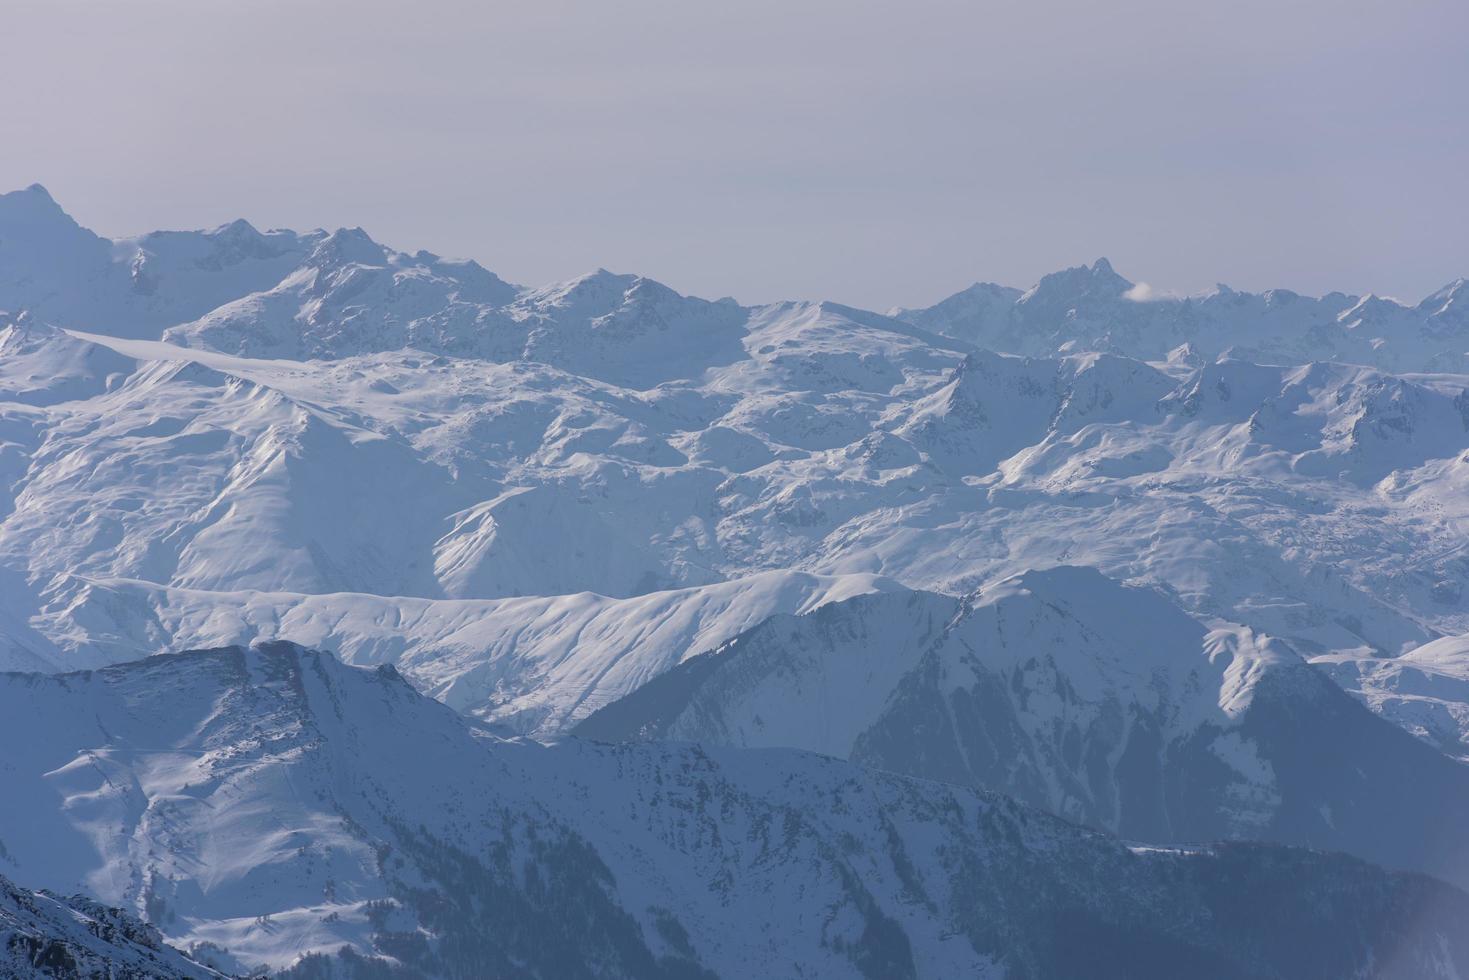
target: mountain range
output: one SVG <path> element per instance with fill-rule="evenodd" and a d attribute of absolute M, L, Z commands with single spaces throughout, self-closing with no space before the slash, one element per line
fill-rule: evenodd
<path fill-rule="evenodd" d="M 247 223 L 110 241 L 82 228 L 37 185 L 0 197 L 0 664 L 1 761 L 0 873 L 9 878 L 8 950 L 65 949 L 80 964 L 166 957 L 178 976 L 270 970 L 289 976 L 1068 976 L 1347 976 L 1452 976 L 1469 970 L 1469 835 L 1456 817 L 1469 810 L 1469 527 L 1469 294 L 1462 279 L 1416 304 L 1341 294 L 1157 294 L 1100 262 L 1047 276 L 1027 291 L 980 283 L 926 309 L 871 312 L 824 300 L 750 305 L 684 296 L 648 278 L 602 271 L 540 288 L 513 285 L 474 263 L 388 249 L 359 229 L 260 232 Z"/>
<path fill-rule="evenodd" d="M 1386 873 L 1349 858 L 1249 843 L 1178 849 L 1129 846 L 992 794 L 895 776 L 806 753 L 571 741 L 551 746 L 500 739 L 417 692 L 390 667 L 354 670 L 326 655 L 281 643 L 162 656 L 87 673 L 0 676 L 0 720 L 9 750 L 2 773 L 11 802 L 0 823 L 11 861 L 42 883 L 82 887 L 109 903 L 136 907 L 209 968 L 234 973 L 276 968 L 285 976 L 713 976 L 1245 976 L 1342 977 L 1371 962 L 1382 977 L 1413 977 L 1465 962 L 1469 896 L 1424 876 Z"/>

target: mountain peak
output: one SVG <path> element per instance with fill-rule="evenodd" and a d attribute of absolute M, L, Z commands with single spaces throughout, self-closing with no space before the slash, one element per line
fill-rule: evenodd
<path fill-rule="evenodd" d="M 1416 311 L 1426 319 L 1432 333 L 1441 336 L 1446 334 L 1461 335 L 1469 328 L 1469 280 L 1460 277 L 1417 304 Z"/>
<path fill-rule="evenodd" d="M 1116 273 L 1107 258 L 1099 258 L 1090 266 L 1076 266 L 1045 275 L 1018 300 L 1017 304 L 1049 306 L 1058 303 L 1065 306 L 1084 300 L 1109 300 L 1122 294 L 1133 287 L 1133 283 Z"/>
<path fill-rule="evenodd" d="M 11 191 L 0 193 L 0 205 L 8 203 L 12 206 L 28 205 L 32 207 L 50 207 L 60 211 L 59 206 L 45 186 L 39 183 L 33 183 L 26 187 Z"/>
<path fill-rule="evenodd" d="M 386 261 L 388 249 L 376 242 L 360 227 L 337 229 L 316 245 L 312 255 L 312 260 L 318 264 L 336 265 L 341 264 L 382 265 Z"/>
<path fill-rule="evenodd" d="M 1432 315 L 1443 312 L 1457 302 L 1462 302 L 1469 298 L 1465 295 L 1468 290 L 1469 280 L 1464 277 L 1459 277 L 1423 299 L 1419 304 L 1418 308 Z"/>
<path fill-rule="evenodd" d="M 221 226 L 215 230 L 215 234 L 237 239 L 252 239 L 261 237 L 260 233 L 247 219 L 239 218 L 233 221 Z"/>
<path fill-rule="evenodd" d="M 624 295 L 641 278 L 635 275 L 622 275 L 610 272 L 604 268 L 599 268 L 594 271 L 562 282 L 552 284 L 532 291 L 526 298 L 532 305 L 565 308 L 611 308 L 619 305 Z"/>
<path fill-rule="evenodd" d="M 67 224 L 75 226 L 75 221 L 69 217 L 43 185 L 35 183 L 23 189 L 0 194 L 0 219 L 7 222 L 54 221 L 58 218 L 63 219 Z"/>
<path fill-rule="evenodd" d="M 5 297 L 6 305 L 31 305 L 50 296 L 72 294 L 67 278 L 81 272 L 94 274 L 110 260 L 111 244 L 80 225 L 61 208 L 41 184 L 33 184 L 27 188 L 0 195 L 0 282 L 14 284 Z"/>

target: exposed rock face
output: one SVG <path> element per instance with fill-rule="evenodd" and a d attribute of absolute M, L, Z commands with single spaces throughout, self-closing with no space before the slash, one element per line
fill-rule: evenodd
<path fill-rule="evenodd" d="M 165 944 L 159 931 L 120 909 L 107 907 L 83 896 L 60 897 L 44 892 L 28 891 L 0 875 L 0 975 L 17 980 L 46 977 L 61 980 L 205 980 L 225 976 Z"/>

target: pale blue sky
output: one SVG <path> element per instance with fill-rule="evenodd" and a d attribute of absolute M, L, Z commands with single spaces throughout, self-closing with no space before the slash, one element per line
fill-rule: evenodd
<path fill-rule="evenodd" d="M 262 227 L 359 225 L 393 246 L 475 258 L 509 279 L 534 284 L 601 267 L 646 273 L 683 291 L 756 300 L 823 296 L 870 307 L 927 304 L 979 278 L 1026 286 L 1045 271 L 1107 255 L 1122 273 L 1162 290 L 1199 291 L 1220 280 L 1240 288 L 1372 291 L 1414 300 L 1469 269 L 1469 4 L 1462 0 L 1241 0 L 1208 4 L 1153 0 L 954 3 L 766 2 L 341 2 L 329 0 L 7 0 L 0 8 L 0 190 L 42 181 L 81 222 L 111 235 L 248 218 Z"/>

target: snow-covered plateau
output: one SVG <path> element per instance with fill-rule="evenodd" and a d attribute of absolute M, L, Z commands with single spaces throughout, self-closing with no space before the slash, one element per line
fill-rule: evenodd
<path fill-rule="evenodd" d="M 90 975 L 157 955 L 180 977 L 266 968 L 298 976 L 1124 976 L 1403 977 L 1469 975 L 1469 641 L 1469 284 L 1460 279 L 1419 302 L 1284 291 L 1155 297 L 1099 260 L 1018 289 L 980 283 L 926 309 L 870 312 L 827 301 L 752 305 L 684 296 L 648 278 L 601 271 L 548 287 L 519 287 L 472 262 L 393 251 L 358 229 L 260 232 L 247 223 L 110 240 L 84 229 L 38 186 L 0 196 L 0 665 L 0 876 L 0 968 L 48 934 Z"/>

